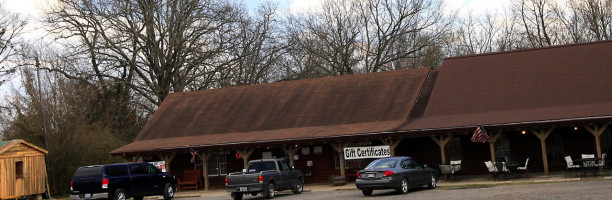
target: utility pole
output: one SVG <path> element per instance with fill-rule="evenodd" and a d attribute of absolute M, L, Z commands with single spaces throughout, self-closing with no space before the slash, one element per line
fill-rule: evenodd
<path fill-rule="evenodd" d="M 40 66 L 39 59 L 40 58 L 36 57 L 36 71 L 38 87 L 39 99 L 40 106 L 41 108 L 42 122 L 45 139 L 44 141 L 45 143 L 45 149 L 49 151 L 48 138 L 48 134 L 46 122 L 46 116 L 44 104 L 42 93 L 40 75 Z M 50 196 L 51 190 L 48 179 L 48 174 L 50 173 L 47 173 L 47 179 L 46 184 L 47 194 L 50 199 Z M 46 163 L 48 163 L 51 167 L 50 171 L 53 172 L 53 165 L 49 162 L 51 162 L 51 154 L 47 154 L 46 159 Z"/>

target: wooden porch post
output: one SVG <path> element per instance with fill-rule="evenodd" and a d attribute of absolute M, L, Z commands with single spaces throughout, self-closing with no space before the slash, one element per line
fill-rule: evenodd
<path fill-rule="evenodd" d="M 338 152 L 340 169 L 341 175 L 343 177 L 345 177 L 345 165 L 344 154 L 343 150 L 348 144 L 348 142 L 344 143 L 338 143 L 332 144 L 332 147 Z"/>
<path fill-rule="evenodd" d="M 160 153 L 159 158 L 165 162 L 165 164 L 166 172 L 170 173 L 171 172 L 170 165 L 171 161 L 175 158 L 176 154 L 173 152 L 174 153 L 165 154 L 161 154 Z"/>
<path fill-rule="evenodd" d="M 248 149 L 240 150 L 236 150 L 241 156 L 243 159 L 243 169 L 247 169 L 248 165 L 249 158 L 254 151 L 256 149 L 252 148 L 246 148 Z"/>
<path fill-rule="evenodd" d="M 593 128 L 587 125 L 583 126 L 595 137 L 596 144 L 597 156 L 599 158 L 603 157 L 602 156 L 600 141 L 600 137 L 602 134 L 606 129 L 608 125 L 609 124 L 603 124 L 605 125 L 597 126 L 599 125 L 594 125 Z"/>
<path fill-rule="evenodd" d="M 544 172 L 547 176 L 549 173 L 547 156 L 546 144 L 545 141 L 546 139 L 550 134 L 554 128 L 549 128 L 547 129 L 541 129 L 537 130 L 533 129 L 530 131 L 539 138 L 541 142 L 542 160 L 543 162 Z"/>
<path fill-rule="evenodd" d="M 391 152 L 390 152 L 392 157 L 395 156 L 395 149 L 399 144 L 403 138 L 401 135 L 400 137 L 395 140 L 391 137 L 385 138 L 387 139 L 383 139 L 381 138 L 380 140 L 383 144 L 391 146 L 390 147 Z"/>
<path fill-rule="evenodd" d="M 491 162 L 494 163 L 496 162 L 495 151 L 495 143 L 497 139 L 501 136 L 502 132 L 502 130 L 500 130 L 495 134 L 494 134 L 490 137 L 488 143 L 489 141 L 490 146 Z"/>
<path fill-rule="evenodd" d="M 291 166 L 295 166 L 294 163 L 294 156 L 297 151 L 298 151 L 299 147 L 299 145 L 295 144 L 297 145 L 285 145 L 281 147 L 284 152 L 285 153 L 289 156 L 290 164 Z"/>
<path fill-rule="evenodd" d="M 204 190 L 207 191 L 208 191 L 209 187 L 208 166 L 208 162 L 210 158 L 212 155 L 212 153 L 205 151 L 201 151 L 203 152 L 198 153 L 199 156 L 202 161 L 203 167 L 203 172 L 204 186 Z"/>
<path fill-rule="evenodd" d="M 440 146 L 442 163 L 440 164 L 446 164 L 445 146 L 452 137 L 452 135 L 445 136 L 441 135 L 437 137 L 435 136 L 431 136 L 432 140 L 433 140 Z"/>

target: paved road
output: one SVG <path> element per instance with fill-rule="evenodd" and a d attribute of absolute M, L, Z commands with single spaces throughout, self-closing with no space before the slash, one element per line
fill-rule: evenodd
<path fill-rule="evenodd" d="M 494 199 L 496 200 L 533 199 L 543 199 L 548 200 L 569 199 L 576 200 L 580 199 L 597 200 L 612 199 L 612 180 L 604 181 L 589 181 L 575 182 L 510 185 L 478 187 L 452 188 L 439 188 L 434 190 L 424 189 L 413 189 L 407 194 L 401 195 L 396 193 L 392 190 L 386 190 L 374 191 L 373 197 L 364 197 L 359 190 L 354 190 L 327 192 L 305 192 L 298 195 L 294 195 L 289 192 L 285 192 L 277 193 L 275 200 L 311 199 L 400 199 L 423 200 L 439 199 L 446 200 L 454 199 L 463 200 L 475 200 L 479 199 L 488 200 Z M 223 199 L 227 200 L 232 199 L 228 196 L 218 197 L 178 198 L 176 200 L 183 200 L 192 199 L 196 200 L 203 199 Z M 244 199 L 263 200 L 262 195 L 256 196 L 245 196 Z"/>

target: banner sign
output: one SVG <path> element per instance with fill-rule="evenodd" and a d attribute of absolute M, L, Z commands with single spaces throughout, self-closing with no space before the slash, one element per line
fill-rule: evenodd
<path fill-rule="evenodd" d="M 379 158 L 390 157 L 391 155 L 391 151 L 389 146 L 385 146 L 378 146 L 356 147 L 350 147 L 344 148 L 344 156 L 345 160 L 357 159 L 370 158 Z"/>
<path fill-rule="evenodd" d="M 159 161 L 155 162 L 148 162 L 158 168 L 160 171 L 165 172 L 166 172 L 165 165 L 165 161 Z"/>

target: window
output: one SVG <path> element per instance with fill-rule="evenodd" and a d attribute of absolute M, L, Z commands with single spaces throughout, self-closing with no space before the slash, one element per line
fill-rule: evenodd
<path fill-rule="evenodd" d="M 124 176 L 128 175 L 127 171 L 127 167 L 124 165 L 111 165 L 105 167 L 105 173 L 107 177 L 118 176 Z"/>
<path fill-rule="evenodd" d="M 227 156 L 230 152 L 219 152 L 217 153 L 213 153 L 210 158 L 208 162 L 208 172 L 209 176 L 215 176 L 226 175 L 227 173 Z"/>
<path fill-rule="evenodd" d="M 159 171 L 156 167 L 151 164 L 147 164 L 149 163 L 145 164 L 144 165 L 145 173 L 150 174 L 157 174 Z"/>
<path fill-rule="evenodd" d="M 288 170 L 290 169 L 288 164 L 284 161 L 278 161 L 278 165 L 281 171 L 282 170 Z"/>
<path fill-rule="evenodd" d="M 24 165 L 23 161 L 17 161 L 15 164 L 16 179 L 19 179 L 24 178 Z"/>
<path fill-rule="evenodd" d="M 142 164 L 136 164 L 131 166 L 131 171 L 130 169 L 131 174 L 146 174 L 144 167 Z"/>

